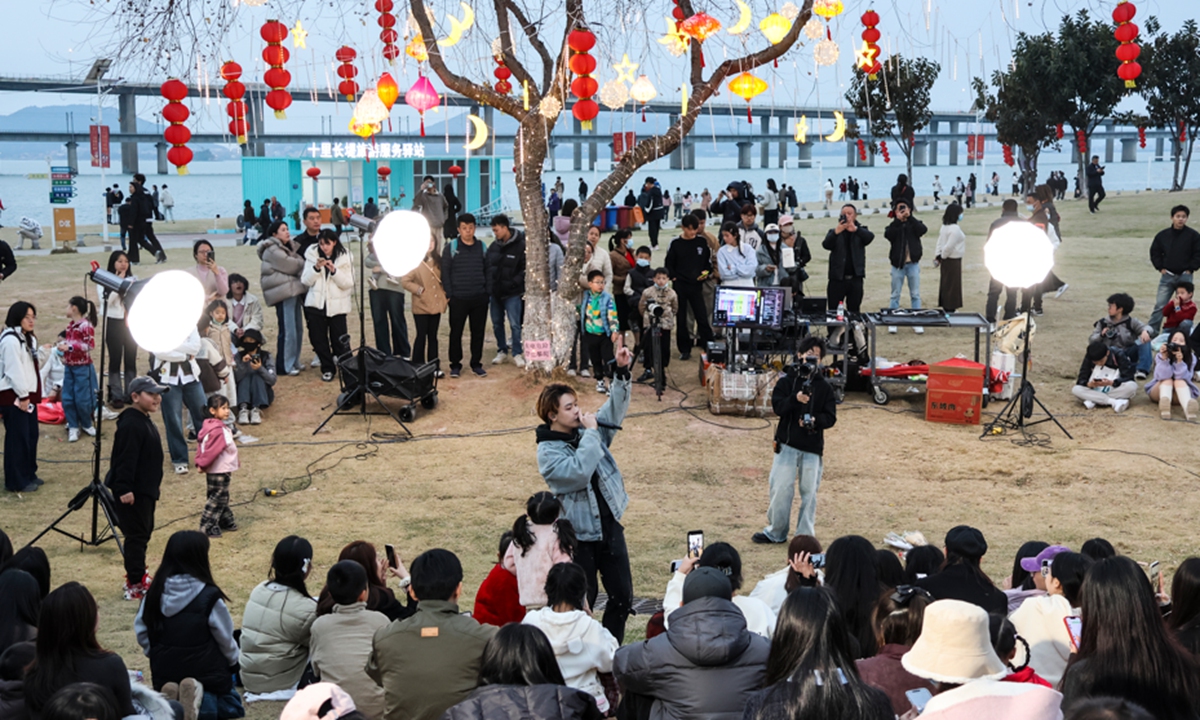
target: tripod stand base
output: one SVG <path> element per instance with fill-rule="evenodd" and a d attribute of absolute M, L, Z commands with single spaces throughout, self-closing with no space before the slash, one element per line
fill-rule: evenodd
<path fill-rule="evenodd" d="M 93 481 L 78 492 L 68 504 L 68 509 L 27 544 L 32 545 L 52 531 L 78 541 L 83 545 L 97 547 L 108 541 L 115 542 L 120 553 L 124 556 L 124 548 L 117 530 L 116 514 L 114 505 L 115 501 L 109 490 L 97 481 Z M 67 532 L 58 525 L 71 514 L 84 508 L 90 498 L 92 502 L 91 536 Z M 103 510 L 103 525 L 99 520 Z"/>
<path fill-rule="evenodd" d="M 1033 384 L 1023 379 L 1018 391 L 1010 398 L 994 420 L 984 426 L 981 437 L 996 436 L 1011 430 L 1026 434 L 1029 427 L 1052 421 L 1070 440 L 1074 438 L 1037 397 Z M 1045 417 L 1031 420 L 1035 405 L 1044 413 Z"/>

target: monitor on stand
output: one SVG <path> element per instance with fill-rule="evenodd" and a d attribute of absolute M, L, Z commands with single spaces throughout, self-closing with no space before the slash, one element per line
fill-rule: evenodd
<path fill-rule="evenodd" d="M 761 298 L 758 288 L 754 288 L 727 286 L 717 286 L 714 302 L 713 325 L 720 327 L 736 327 L 756 324 L 759 320 L 759 310 Z"/>

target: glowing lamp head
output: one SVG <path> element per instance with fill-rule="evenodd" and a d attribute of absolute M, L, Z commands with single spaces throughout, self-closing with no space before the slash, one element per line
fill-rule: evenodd
<path fill-rule="evenodd" d="M 424 216 L 417 212 L 406 210 L 394 210 L 383 217 L 379 222 L 372 237 L 375 253 L 385 273 L 394 277 L 401 277 L 408 274 L 420 264 L 427 253 L 431 236 L 430 225 Z"/>
<path fill-rule="evenodd" d="M 1053 246 L 1046 232 L 1035 224 L 1021 221 L 1012 221 L 998 228 L 992 233 L 984 248 L 985 265 L 993 277 L 1002 284 L 1011 287 L 1028 288 L 1043 281 L 1053 266 L 1054 260 Z"/>
<path fill-rule="evenodd" d="M 182 270 L 169 270 L 155 275 L 140 292 L 129 309 L 127 319 L 130 332 L 137 345 L 150 353 L 161 354 L 168 353 L 182 344 L 195 329 L 204 307 L 205 295 L 203 287 L 197 278 Z"/>

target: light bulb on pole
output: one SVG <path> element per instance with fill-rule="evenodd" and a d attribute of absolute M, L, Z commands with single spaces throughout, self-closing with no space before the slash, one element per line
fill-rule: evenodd
<path fill-rule="evenodd" d="M 1029 288 L 1044 281 L 1054 264 L 1054 250 L 1047 233 L 1037 225 L 1022 221 L 1012 221 L 996 229 L 991 235 L 984 248 L 985 265 L 993 277 L 1005 286 L 1017 288 Z"/>
<path fill-rule="evenodd" d="M 431 233 L 429 223 L 421 213 L 407 210 L 393 210 L 377 222 L 357 214 L 350 217 L 350 225 L 371 234 L 375 253 L 385 273 L 394 277 L 401 277 L 411 272 L 422 262 L 428 250 Z"/>
<path fill-rule="evenodd" d="M 170 352 L 182 344 L 195 329 L 204 307 L 205 297 L 204 289 L 197 278 L 182 270 L 171 270 L 154 275 L 141 290 L 128 310 L 127 319 L 130 332 L 138 346 L 149 352 L 157 354 Z"/>

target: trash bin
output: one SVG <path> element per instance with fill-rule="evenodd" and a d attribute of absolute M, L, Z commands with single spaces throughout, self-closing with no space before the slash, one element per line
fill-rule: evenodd
<path fill-rule="evenodd" d="M 616 215 L 615 225 L 616 229 L 626 229 L 632 227 L 631 212 L 631 207 L 622 205 L 614 208 Z"/>
<path fill-rule="evenodd" d="M 611 205 L 606 207 L 604 211 L 605 221 L 605 225 L 603 229 L 608 230 L 614 230 L 619 229 L 618 220 L 618 207 L 615 205 Z"/>

